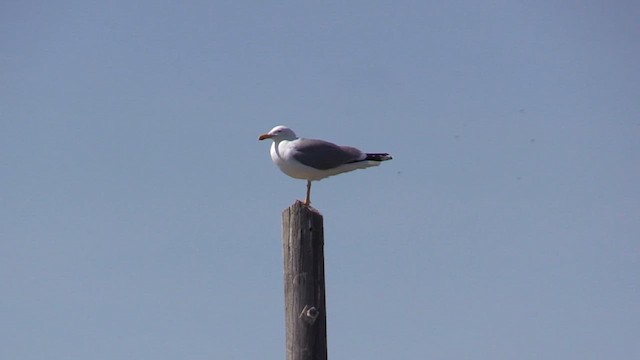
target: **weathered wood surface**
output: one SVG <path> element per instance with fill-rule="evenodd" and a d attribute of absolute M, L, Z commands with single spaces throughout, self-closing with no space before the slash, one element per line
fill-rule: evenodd
<path fill-rule="evenodd" d="M 327 355 L 324 256 L 323 218 L 321 214 L 297 200 L 293 205 L 283 211 L 283 233 L 285 300 L 286 337 L 286 360 L 327 360 Z"/>

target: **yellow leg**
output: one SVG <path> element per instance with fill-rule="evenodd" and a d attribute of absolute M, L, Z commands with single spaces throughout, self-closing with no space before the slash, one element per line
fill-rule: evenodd
<path fill-rule="evenodd" d="M 307 182 L 307 190 L 305 202 L 304 204 L 307 206 L 311 205 L 310 204 L 310 196 L 311 186 L 311 182 L 309 179 Z"/>

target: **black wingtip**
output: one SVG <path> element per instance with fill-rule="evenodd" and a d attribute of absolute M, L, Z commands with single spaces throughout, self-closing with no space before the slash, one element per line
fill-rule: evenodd
<path fill-rule="evenodd" d="M 365 160 L 378 161 L 383 161 L 390 160 L 393 158 L 387 153 L 367 153 L 366 156 Z"/>

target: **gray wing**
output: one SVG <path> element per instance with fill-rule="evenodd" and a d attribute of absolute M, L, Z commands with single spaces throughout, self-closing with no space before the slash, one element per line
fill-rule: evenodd
<path fill-rule="evenodd" d="M 364 154 L 359 150 L 355 148 L 346 146 L 339 146 L 335 144 L 321 140 L 307 139 L 300 139 L 298 143 L 295 147 L 295 152 L 292 154 L 294 159 L 307 166 L 322 170 L 332 169 L 344 164 L 359 161 L 364 158 Z"/>

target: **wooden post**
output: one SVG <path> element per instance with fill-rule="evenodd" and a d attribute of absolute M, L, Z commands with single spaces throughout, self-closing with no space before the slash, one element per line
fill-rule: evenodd
<path fill-rule="evenodd" d="M 327 360 L 327 355 L 324 257 L 323 218 L 321 214 L 297 200 L 293 205 L 283 211 L 283 238 L 285 297 L 286 345 L 286 360 Z"/>

